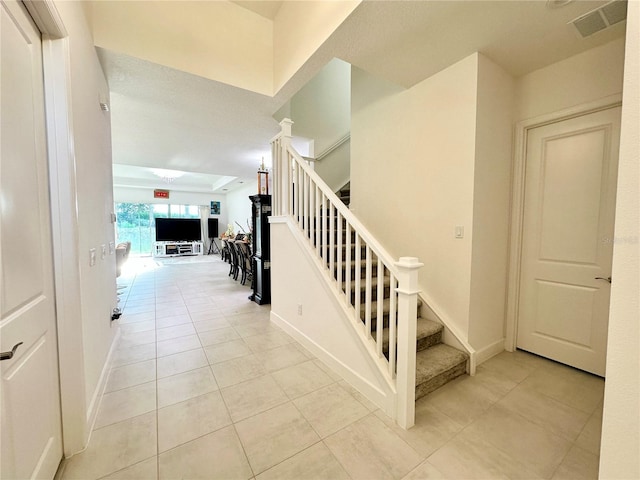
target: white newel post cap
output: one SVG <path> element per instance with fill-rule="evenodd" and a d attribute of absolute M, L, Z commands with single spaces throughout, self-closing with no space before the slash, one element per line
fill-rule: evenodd
<path fill-rule="evenodd" d="M 412 295 L 419 293 L 418 284 L 418 270 L 425 265 L 420 262 L 418 258 L 414 257 L 400 257 L 398 262 L 394 263 L 399 270 L 399 283 L 398 288 L 396 291 L 401 294 Z"/>
<path fill-rule="evenodd" d="M 282 135 L 286 137 L 291 137 L 292 135 L 292 126 L 294 122 L 290 119 L 288 118 L 284 118 L 280 123 L 280 124 L 282 131 Z"/>

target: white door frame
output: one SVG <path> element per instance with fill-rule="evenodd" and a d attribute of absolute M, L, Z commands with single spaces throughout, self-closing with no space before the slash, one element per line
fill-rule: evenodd
<path fill-rule="evenodd" d="M 78 233 L 74 141 L 71 113 L 71 93 L 69 40 L 67 31 L 53 0 L 22 0 L 42 34 L 42 42 L 49 176 L 54 270 L 55 301 L 57 316 L 57 331 L 62 424 L 64 453 L 67 458 L 80 451 L 87 445 L 92 419 L 88 418 L 89 408 L 86 403 L 80 286 L 80 262 L 78 244 Z"/>
<path fill-rule="evenodd" d="M 506 320 L 505 350 L 512 352 L 516 349 L 517 340 L 518 312 L 520 289 L 520 280 L 522 253 L 522 243 L 524 212 L 524 197 L 526 165 L 526 149 L 528 133 L 531 129 L 546 125 L 604 110 L 622 105 L 622 94 L 615 94 L 587 103 L 559 111 L 528 119 L 517 123 L 515 129 L 515 142 L 512 179 L 511 206 L 511 216 L 509 238 L 509 263 L 507 289 Z"/>

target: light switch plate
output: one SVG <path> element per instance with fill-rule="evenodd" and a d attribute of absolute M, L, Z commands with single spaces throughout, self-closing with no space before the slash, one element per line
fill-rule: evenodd
<path fill-rule="evenodd" d="M 90 256 L 90 266 L 94 266 L 96 262 L 96 250 L 97 249 L 93 248 L 89 250 Z"/>
<path fill-rule="evenodd" d="M 101 258 L 103 261 L 106 256 L 106 246 L 107 245 L 103 244 L 101 246 Z"/>
<path fill-rule="evenodd" d="M 464 227 L 462 226 L 455 226 L 455 238 L 460 239 L 464 238 Z"/>
<path fill-rule="evenodd" d="M 109 242 L 109 254 L 112 255 L 115 253 L 115 243 L 113 242 Z"/>

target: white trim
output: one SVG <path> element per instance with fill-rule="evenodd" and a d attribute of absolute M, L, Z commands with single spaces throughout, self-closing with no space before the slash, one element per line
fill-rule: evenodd
<path fill-rule="evenodd" d="M 477 351 L 476 354 L 476 360 L 478 366 L 493 357 L 504 351 L 505 338 L 502 338 L 498 340 Z"/>
<path fill-rule="evenodd" d="M 65 26 L 52 0 L 22 0 L 41 33 L 51 39 L 60 39 L 68 36 Z"/>
<path fill-rule="evenodd" d="M 71 112 L 71 90 L 69 40 L 61 37 L 67 33 L 52 1 L 25 3 L 32 14 L 34 7 L 37 14 L 37 24 L 44 32 L 42 44 L 46 114 L 52 232 L 52 246 L 54 266 L 55 297 L 57 316 L 58 359 L 64 455 L 68 457 L 84 449 L 88 442 L 91 426 L 87 422 L 87 401 L 85 391 L 84 348 L 81 305 L 80 257 L 78 253 L 79 237 L 77 215 L 76 173 Z"/>
<path fill-rule="evenodd" d="M 94 427 L 98 412 L 106 387 L 116 350 L 119 345 L 121 331 L 118 327 L 112 343 L 105 362 L 97 385 L 88 408 L 86 422 L 90 427 L 88 431 L 93 432 Z M 87 440 L 87 446 L 89 441 Z"/>
<path fill-rule="evenodd" d="M 622 94 L 616 94 L 566 109 L 532 118 L 517 123 L 515 129 L 515 143 L 512 175 L 511 209 L 511 216 L 509 238 L 509 261 L 507 291 L 506 326 L 506 333 L 504 343 L 505 350 L 512 352 L 517 348 L 517 315 L 520 291 L 520 271 L 522 256 L 521 248 L 524 211 L 524 199 L 526 150 L 527 134 L 531 129 L 608 109 L 617 107 L 622 104 Z"/>

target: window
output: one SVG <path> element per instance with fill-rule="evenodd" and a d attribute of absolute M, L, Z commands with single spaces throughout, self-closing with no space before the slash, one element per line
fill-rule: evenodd
<path fill-rule="evenodd" d="M 155 218 L 200 218 L 199 205 L 150 204 L 134 203 L 116 203 L 117 224 L 116 222 L 117 242 L 131 241 L 131 253 L 135 255 L 151 255 L 153 245 L 155 241 Z"/>

